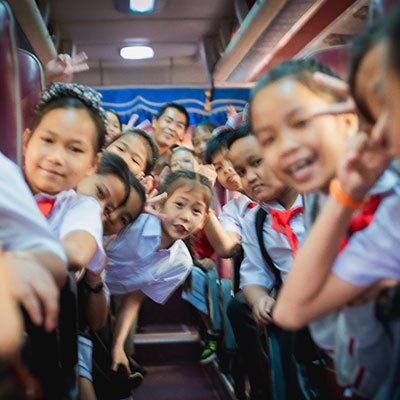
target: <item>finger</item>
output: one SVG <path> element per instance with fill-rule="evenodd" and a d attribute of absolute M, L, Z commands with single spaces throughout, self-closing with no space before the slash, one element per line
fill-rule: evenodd
<path fill-rule="evenodd" d="M 110 243 L 116 239 L 117 235 L 113 234 L 115 235 L 111 235 L 106 241 L 103 246 L 104 249 L 108 249 L 107 248 L 110 244 Z"/>
<path fill-rule="evenodd" d="M 49 277 L 48 279 L 43 276 L 41 279 L 40 284 L 35 285 L 33 289 L 42 306 L 44 315 L 44 326 L 46 331 L 49 332 L 53 330 L 57 326 L 58 314 L 58 304 L 59 296 L 58 289 L 52 278 Z"/>
<path fill-rule="evenodd" d="M 82 64 L 80 63 L 85 63 L 88 59 L 88 58 L 87 54 L 83 51 L 79 53 L 78 54 L 71 58 L 71 62 L 73 65 Z"/>
<path fill-rule="evenodd" d="M 314 80 L 318 83 L 325 86 L 333 91 L 338 94 L 346 97 L 350 96 L 350 92 L 348 84 L 344 81 L 338 78 L 333 77 L 328 75 L 321 72 L 315 72 L 313 75 Z"/>
<path fill-rule="evenodd" d="M 90 69 L 88 64 L 86 63 L 81 64 L 72 66 L 69 68 L 72 74 L 73 73 L 77 73 L 86 71 Z"/>
<path fill-rule="evenodd" d="M 310 118 L 313 118 L 321 116 L 330 115 L 338 115 L 352 113 L 356 113 L 357 109 L 353 99 L 349 98 L 346 102 L 336 103 L 330 105 L 325 108 L 318 110 L 311 115 Z"/>
<path fill-rule="evenodd" d="M 132 114 L 132 115 L 129 120 L 127 124 L 127 129 L 131 129 L 139 118 L 139 115 L 137 114 Z"/>
<path fill-rule="evenodd" d="M 18 299 L 17 299 L 28 314 L 33 324 L 38 325 L 38 326 L 42 324 L 42 316 L 40 304 L 37 298 L 34 294 L 30 287 L 23 292 L 21 296 L 18 296 Z"/>
<path fill-rule="evenodd" d="M 139 124 L 136 128 L 141 129 L 145 129 L 150 127 L 151 126 L 152 126 L 151 122 L 147 119 L 145 120 Z"/>
<path fill-rule="evenodd" d="M 157 217 L 158 218 L 163 221 L 166 219 L 167 215 L 160 212 L 151 207 L 145 207 L 144 210 L 144 212 Z"/>
<path fill-rule="evenodd" d="M 376 123 L 373 128 L 371 134 L 371 138 L 373 142 L 379 145 L 385 146 L 386 144 L 386 136 L 387 126 L 388 118 L 387 120 L 388 115 L 386 111 L 384 111 L 381 115 Z"/>
<path fill-rule="evenodd" d="M 114 372 L 116 372 L 118 368 L 118 364 L 117 362 L 113 360 L 112 363 L 111 370 Z"/>
<path fill-rule="evenodd" d="M 148 198 L 146 202 L 148 206 L 149 205 L 153 205 L 156 204 L 156 203 L 166 199 L 168 196 L 167 192 L 164 192 L 159 195 L 151 198 Z M 156 190 L 155 188 L 154 190 Z"/>
<path fill-rule="evenodd" d="M 157 189 L 153 189 L 148 195 L 148 200 L 150 200 L 156 197 L 158 193 L 158 190 Z"/>

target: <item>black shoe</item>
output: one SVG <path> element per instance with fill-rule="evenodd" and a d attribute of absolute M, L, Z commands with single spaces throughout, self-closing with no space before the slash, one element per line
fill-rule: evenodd
<path fill-rule="evenodd" d="M 132 372 L 139 372 L 143 377 L 147 375 L 147 370 L 143 367 L 136 361 L 131 357 L 128 357 L 129 365 Z"/>
<path fill-rule="evenodd" d="M 131 373 L 128 378 L 129 384 L 131 390 L 137 388 L 142 383 L 143 379 L 143 375 L 139 372 L 136 371 Z"/>

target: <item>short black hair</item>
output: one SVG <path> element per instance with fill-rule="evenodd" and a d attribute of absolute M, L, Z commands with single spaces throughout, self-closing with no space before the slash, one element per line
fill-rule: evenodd
<path fill-rule="evenodd" d="M 102 175 L 112 174 L 121 180 L 124 186 L 125 190 L 125 197 L 120 205 L 125 204 L 129 196 L 130 190 L 130 177 L 131 173 L 125 161 L 118 155 L 108 151 L 103 151 L 101 154 L 101 160 L 97 168 L 96 173 Z"/>
<path fill-rule="evenodd" d="M 169 102 L 171 103 L 167 103 L 159 109 L 157 114 L 156 117 L 157 120 L 163 115 L 168 108 L 173 108 L 180 112 L 184 114 L 186 118 L 185 129 L 186 131 L 189 126 L 189 115 L 185 107 L 179 104 L 174 102 Z"/>
<path fill-rule="evenodd" d="M 131 190 L 135 190 L 138 194 L 140 198 L 141 202 L 141 206 L 140 209 L 139 214 L 142 213 L 145 205 L 146 199 L 146 194 L 145 189 L 138 179 L 130 172 L 129 181 Z"/>
<path fill-rule="evenodd" d="M 384 38 L 384 32 L 382 20 L 378 20 L 367 28 L 353 39 L 351 43 L 351 56 L 348 81 L 349 83 L 350 92 L 356 103 L 358 109 L 366 120 L 374 124 L 375 120 L 370 111 L 356 89 L 356 79 L 359 68 L 367 52 Z"/>
<path fill-rule="evenodd" d="M 253 135 L 250 125 L 248 121 L 244 121 L 235 129 L 233 131 L 229 136 L 227 140 L 227 148 L 230 149 L 234 142 L 242 138 Z"/>
<path fill-rule="evenodd" d="M 108 108 L 104 109 L 105 113 L 109 112 L 110 113 L 111 113 L 116 116 L 117 120 L 118 120 L 120 129 L 122 130 L 122 123 L 119 115 L 116 111 L 112 109 L 106 109 Z"/>
<path fill-rule="evenodd" d="M 192 141 L 198 129 L 208 130 L 211 134 L 212 133 L 214 129 L 218 127 L 218 125 L 209 120 L 206 120 L 195 126 L 192 130 Z"/>
<path fill-rule="evenodd" d="M 148 149 L 148 154 L 145 169 L 144 171 L 145 175 L 149 175 L 154 168 L 155 165 L 159 156 L 159 152 L 157 147 L 154 141 L 150 135 L 146 131 L 139 129 L 135 128 L 130 130 L 122 132 L 114 137 L 107 145 L 107 147 L 122 137 L 128 135 L 134 136 L 138 136 L 142 137 L 145 141 Z"/>
<path fill-rule="evenodd" d="M 234 130 L 231 128 L 227 127 L 215 136 L 211 138 L 208 142 L 204 151 L 204 158 L 207 164 L 211 164 L 213 158 L 216 153 L 220 152 L 224 149 L 228 149 L 227 142 L 229 137 Z"/>

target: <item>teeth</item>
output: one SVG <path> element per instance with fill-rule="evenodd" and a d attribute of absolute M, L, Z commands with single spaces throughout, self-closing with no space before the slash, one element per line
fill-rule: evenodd
<path fill-rule="evenodd" d="M 299 170 L 313 163 L 313 159 L 312 158 L 308 158 L 298 162 L 289 168 L 288 167 L 288 172 L 292 174 L 296 173 Z"/>

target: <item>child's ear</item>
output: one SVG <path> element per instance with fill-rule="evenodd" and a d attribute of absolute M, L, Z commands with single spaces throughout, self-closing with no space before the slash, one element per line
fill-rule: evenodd
<path fill-rule="evenodd" d="M 344 126 L 347 136 L 353 135 L 353 134 L 357 133 L 359 126 L 359 120 L 357 115 L 353 113 L 347 113 L 349 114 L 344 114 L 341 116 Z"/>
<path fill-rule="evenodd" d="M 27 145 L 32 135 L 32 131 L 30 129 L 26 128 L 23 133 L 23 138 L 22 136 L 23 142 L 23 151 L 25 152 Z"/>
<path fill-rule="evenodd" d="M 90 166 L 86 172 L 86 176 L 90 176 L 94 174 L 96 171 L 99 164 L 101 160 L 101 152 L 98 152 L 93 159 L 92 165 Z"/>

